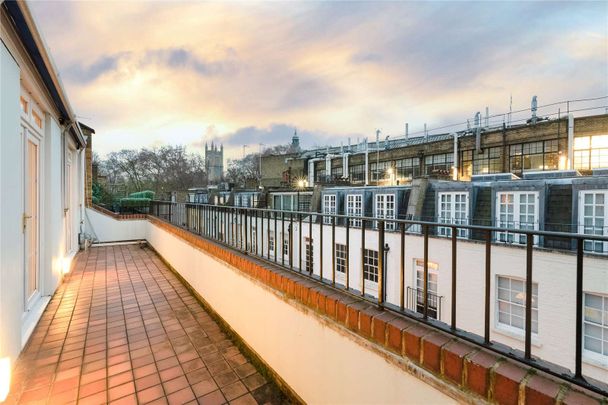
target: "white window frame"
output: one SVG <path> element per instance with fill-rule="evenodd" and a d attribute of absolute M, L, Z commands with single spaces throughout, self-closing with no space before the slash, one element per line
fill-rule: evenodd
<path fill-rule="evenodd" d="M 349 225 L 352 227 L 362 227 L 362 220 L 352 217 L 362 217 L 363 215 L 364 204 L 363 201 L 363 194 L 347 194 L 347 204 L 346 214 L 349 218 Z"/>
<path fill-rule="evenodd" d="M 437 298 L 437 305 L 433 308 L 438 316 L 434 319 L 438 319 L 440 315 L 440 302 L 441 298 L 438 292 L 438 286 L 439 266 L 437 263 L 428 261 L 428 292 L 434 294 Z M 418 258 L 414 258 L 414 266 L 415 270 L 413 274 L 413 284 L 416 296 L 416 302 L 414 302 L 414 306 L 418 306 L 418 295 L 417 291 L 420 290 L 423 298 L 424 290 L 424 259 Z M 431 310 L 427 314 L 432 317 Z M 431 307 L 429 299 L 429 310 Z"/>
<path fill-rule="evenodd" d="M 314 240 L 310 239 L 309 237 L 305 237 L 304 241 L 305 245 L 304 253 L 305 271 L 312 273 L 314 273 Z"/>
<path fill-rule="evenodd" d="M 336 280 L 342 284 L 345 282 L 346 276 L 348 256 L 348 249 L 346 245 L 341 243 L 335 243 L 335 252 Z"/>
<path fill-rule="evenodd" d="M 497 275 L 496 279 L 495 300 L 495 325 L 497 329 L 505 331 L 515 335 L 523 335 L 525 332 L 525 326 L 526 322 L 525 315 L 525 299 L 526 280 L 519 278 L 506 275 Z M 537 282 L 533 282 L 532 311 L 532 336 L 538 336 L 539 324 L 538 309 L 538 292 L 539 290 Z M 513 316 L 517 317 L 522 319 L 522 327 L 514 326 L 512 320 Z M 509 323 L 505 323 L 500 321 L 501 313 L 509 316 Z M 517 283 L 521 283 L 521 290 L 513 290 L 513 282 Z M 508 280 L 508 289 L 501 285 L 501 279 Z M 504 309 L 508 308 L 510 312 L 501 311 L 501 302 Z M 534 329 L 534 323 L 536 323 L 536 332 Z M 517 298 L 520 302 L 513 300 Z M 521 294 L 521 298 L 516 297 Z M 508 294 L 507 298 L 504 294 Z M 512 295 L 517 292 L 517 295 Z M 503 295 L 501 296 L 501 289 Z"/>
<path fill-rule="evenodd" d="M 288 257 L 289 255 L 289 233 L 287 232 L 283 233 L 281 233 L 282 237 L 282 253 L 284 257 Z"/>
<path fill-rule="evenodd" d="M 268 236 L 268 248 L 271 256 L 274 256 L 275 254 L 275 247 L 276 240 L 275 236 L 274 231 L 269 231 Z"/>
<path fill-rule="evenodd" d="M 336 215 L 336 208 L 337 194 L 324 194 L 323 199 L 323 214 L 330 215 Z M 329 216 L 323 216 L 323 224 L 331 224 L 333 217 Z"/>
<path fill-rule="evenodd" d="M 437 201 L 438 211 L 438 222 L 457 225 L 469 225 L 469 192 L 455 191 L 453 192 L 442 192 L 438 193 Z M 438 234 L 441 236 L 451 237 L 452 233 L 452 227 L 438 227 Z M 458 238 L 467 238 L 469 233 L 467 229 L 458 228 L 456 233 Z M 456 209 L 463 204 L 464 199 L 464 211 Z M 460 198 L 460 202 L 456 200 Z"/>
<path fill-rule="evenodd" d="M 397 199 L 395 193 L 384 193 L 380 194 L 375 194 L 375 217 L 379 219 L 395 219 L 396 209 L 396 201 Z M 385 221 L 385 230 L 395 230 L 395 222 Z M 376 221 L 375 227 L 378 228 L 378 222 Z"/>
<path fill-rule="evenodd" d="M 600 236 L 604 236 L 608 235 L 608 189 L 596 189 L 592 190 L 583 190 L 579 191 L 579 195 L 578 210 L 579 214 L 578 219 L 578 233 Z M 608 242 L 584 240 L 584 250 L 590 252 L 604 254 L 608 254 Z M 592 201 L 591 204 L 587 204 L 587 196 L 591 196 Z M 603 204 L 597 201 L 600 195 L 603 200 Z M 586 225 L 586 222 L 593 222 L 593 224 Z M 590 205 L 591 212 L 587 209 Z"/>
<path fill-rule="evenodd" d="M 379 252 L 376 250 L 365 248 L 363 256 L 364 263 L 363 264 L 363 277 L 365 284 L 365 291 L 371 291 L 372 295 L 377 293 L 378 284 L 379 276 Z M 370 274 L 374 279 L 370 278 Z"/>
<path fill-rule="evenodd" d="M 588 339 L 600 340 L 601 350 L 608 347 L 608 295 L 588 292 L 584 292 L 583 301 L 583 326 L 582 335 L 583 345 L 583 356 L 587 359 L 591 360 L 595 363 L 598 363 L 604 367 L 608 367 L 608 349 L 603 353 L 588 349 L 587 343 Z M 601 300 L 600 308 L 592 307 L 588 306 L 588 298 L 591 296 Z M 588 335 L 591 327 L 599 333 L 600 337 Z M 595 317 L 600 319 L 589 319 L 594 312 L 600 312 Z"/>
<path fill-rule="evenodd" d="M 539 191 L 500 191 L 496 193 L 495 222 L 497 227 L 504 228 L 535 230 L 539 229 Z M 522 244 L 526 244 L 526 235 L 512 232 L 496 232 L 496 241 L 505 243 Z M 522 211 L 522 196 L 525 196 L 527 200 L 531 195 L 533 199 L 534 215 L 532 226 L 528 221 L 523 227 L 520 219 L 521 215 L 530 215 Z M 505 216 L 512 214 L 513 220 L 509 222 L 508 217 L 501 220 L 501 205 L 510 205 L 507 200 L 507 204 L 503 204 L 504 198 L 508 199 L 512 195 L 513 213 L 504 212 Z M 538 245 L 538 236 L 534 236 L 533 244 Z M 530 205 L 528 202 L 526 205 Z"/>

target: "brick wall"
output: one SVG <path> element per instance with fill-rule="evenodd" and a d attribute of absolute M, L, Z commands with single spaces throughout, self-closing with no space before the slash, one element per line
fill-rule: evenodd
<path fill-rule="evenodd" d="M 229 249 L 153 217 L 149 217 L 149 221 L 211 255 L 223 261 L 312 310 L 319 316 L 329 319 L 368 340 L 374 345 L 400 356 L 403 360 L 432 373 L 450 387 L 450 395 L 472 402 L 485 400 L 502 404 L 605 404 L 607 399 L 573 388 L 563 381 L 546 375 L 515 361 L 501 357 L 478 346 L 456 338 L 398 314 L 378 307 L 369 302 L 320 284 L 296 273 L 287 271 Z"/>

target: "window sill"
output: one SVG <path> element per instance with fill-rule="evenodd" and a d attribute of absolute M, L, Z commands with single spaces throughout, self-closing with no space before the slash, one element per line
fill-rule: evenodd
<path fill-rule="evenodd" d="M 521 342 L 525 342 L 525 336 L 524 332 L 514 328 L 498 324 L 494 326 L 492 330 L 496 333 L 507 337 L 515 339 Z M 531 345 L 538 348 L 542 348 L 542 344 L 537 334 L 532 333 Z"/>
<path fill-rule="evenodd" d="M 599 354 L 583 351 L 582 359 L 583 363 L 599 368 L 608 370 L 608 356 L 604 356 Z"/>

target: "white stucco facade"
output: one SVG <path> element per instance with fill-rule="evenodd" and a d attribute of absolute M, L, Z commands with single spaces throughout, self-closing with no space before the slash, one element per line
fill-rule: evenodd
<path fill-rule="evenodd" d="M 84 152 L 79 139 L 74 139 L 67 129 L 73 126 L 73 121 L 66 119 L 51 96 L 48 84 L 43 81 L 37 66 L 33 63 L 28 50 L 22 43 L 23 33 L 13 26 L 4 7 L 1 11 L 0 76 L 1 89 L 0 94 L 0 155 L 0 363 L 11 367 L 31 334 L 50 298 L 62 280 L 65 272 L 69 271 L 71 260 L 79 248 L 79 237 L 84 199 Z M 39 39 L 37 31 L 26 6 L 19 4 L 27 23 L 19 27 Z M 59 95 L 64 98 L 63 90 L 58 88 Z M 40 48 L 43 55 L 49 56 Z"/>

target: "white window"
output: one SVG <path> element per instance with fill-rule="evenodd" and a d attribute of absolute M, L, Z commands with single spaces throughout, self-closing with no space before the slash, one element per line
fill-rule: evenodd
<path fill-rule="evenodd" d="M 442 223 L 458 225 L 464 225 L 468 224 L 468 217 L 469 197 L 467 192 L 443 192 L 438 194 L 438 222 Z M 451 237 L 452 229 L 449 227 L 439 227 L 438 230 L 439 235 Z M 465 238 L 468 236 L 468 230 L 459 228 L 457 230 L 457 236 Z"/>
<path fill-rule="evenodd" d="M 345 245 L 336 243 L 335 246 L 336 271 L 338 273 L 345 274 L 346 270 L 347 252 L 347 246 Z"/>
<path fill-rule="evenodd" d="M 538 216 L 538 203 L 539 197 L 538 192 L 521 192 L 498 192 L 496 200 L 496 226 L 502 228 L 507 228 L 529 230 L 538 230 L 539 221 Z M 509 232 L 497 232 L 496 238 L 499 242 L 526 244 L 526 235 Z M 534 236 L 534 244 L 538 243 L 538 237 Z"/>
<path fill-rule="evenodd" d="M 245 195 L 241 196 L 241 205 L 239 206 L 245 207 L 249 207 L 249 196 Z"/>
<path fill-rule="evenodd" d="M 583 347 L 586 355 L 590 355 L 606 362 L 608 361 L 608 296 L 589 293 L 584 293 L 584 318 L 583 341 Z"/>
<path fill-rule="evenodd" d="M 275 236 L 273 231 L 270 231 L 268 237 L 268 246 L 271 255 L 274 255 L 275 249 Z"/>
<path fill-rule="evenodd" d="M 275 194 L 273 197 L 273 210 L 294 211 L 295 209 L 296 199 L 296 195 L 292 193 L 287 193 L 283 194 Z"/>
<path fill-rule="evenodd" d="M 282 242 L 283 240 L 282 247 L 282 251 L 284 256 L 288 256 L 289 254 L 289 233 L 282 233 Z"/>
<path fill-rule="evenodd" d="M 353 217 L 363 217 L 363 199 L 361 194 L 348 194 L 347 197 L 347 207 L 346 214 L 349 218 L 349 225 L 353 227 L 362 227 L 362 220 L 354 218 Z"/>
<path fill-rule="evenodd" d="M 369 249 L 365 249 L 364 254 L 364 280 L 367 280 L 377 284 L 378 281 L 378 251 L 373 250 Z"/>
<path fill-rule="evenodd" d="M 236 195 L 235 200 L 235 205 L 236 207 L 240 207 L 241 205 L 241 197 L 240 195 Z"/>
<path fill-rule="evenodd" d="M 323 201 L 323 213 L 329 215 L 336 215 L 336 194 L 325 194 Z M 331 224 L 334 217 L 328 216 L 323 216 L 323 224 Z"/>
<path fill-rule="evenodd" d="M 526 299 L 525 284 L 524 280 L 507 277 L 498 276 L 497 289 L 497 311 L 498 315 L 497 320 L 498 325 L 520 332 L 525 330 L 525 303 Z M 538 284 L 533 282 L 532 289 L 532 333 L 538 334 Z"/>
<path fill-rule="evenodd" d="M 602 235 L 608 235 L 608 225 L 606 222 L 606 213 L 608 210 L 608 190 L 592 190 L 588 191 L 583 191 L 579 192 L 579 233 L 583 234 L 604 236 Z M 597 253 L 608 253 L 608 242 L 585 240 L 584 245 L 584 250 Z"/>
<path fill-rule="evenodd" d="M 441 297 L 438 296 L 438 263 L 428 262 L 428 283 L 427 300 L 428 308 L 427 312 L 428 316 L 437 319 L 439 318 L 440 301 Z M 416 259 L 414 260 L 416 272 L 415 288 L 413 292 L 412 302 L 416 305 L 409 308 L 416 311 L 419 313 L 424 313 L 424 259 Z"/>
<path fill-rule="evenodd" d="M 310 273 L 314 272 L 313 271 L 313 240 L 307 237 L 305 239 L 305 270 Z"/>
<path fill-rule="evenodd" d="M 395 194 L 376 194 L 375 198 L 376 206 L 376 210 L 375 217 L 381 219 L 395 219 Z M 385 229 L 390 230 L 395 230 L 395 222 L 385 222 Z"/>

